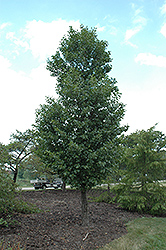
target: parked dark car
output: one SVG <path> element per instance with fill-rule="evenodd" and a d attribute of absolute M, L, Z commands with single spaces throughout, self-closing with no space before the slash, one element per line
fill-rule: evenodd
<path fill-rule="evenodd" d="M 52 187 L 56 189 L 61 188 L 62 188 L 63 183 L 61 179 L 59 178 L 57 178 L 52 181 L 52 182 L 47 179 L 45 180 L 40 179 L 29 181 L 34 184 L 34 188 L 37 189 L 43 189 L 50 188 Z"/>

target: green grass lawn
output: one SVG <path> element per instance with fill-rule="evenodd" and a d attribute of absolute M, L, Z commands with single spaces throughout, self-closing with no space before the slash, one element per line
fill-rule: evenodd
<path fill-rule="evenodd" d="M 128 223 L 127 226 L 128 233 L 124 236 L 118 239 L 113 241 L 107 245 L 103 248 L 100 250 L 162 250 L 166 249 L 166 218 L 147 218 L 143 217 L 145 218 L 137 219 Z"/>

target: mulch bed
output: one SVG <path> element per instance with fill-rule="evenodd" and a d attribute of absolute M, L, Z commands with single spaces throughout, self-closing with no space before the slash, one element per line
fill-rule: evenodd
<path fill-rule="evenodd" d="M 97 249 L 105 245 L 111 241 L 120 237 L 127 233 L 125 225 L 128 221 L 148 215 L 143 215 L 126 211 L 120 208 L 115 204 L 89 202 L 89 207 L 90 223 L 89 227 L 83 227 L 81 224 L 81 215 L 80 192 L 75 190 L 67 190 L 65 193 L 60 190 L 51 190 L 34 191 L 23 191 L 21 195 L 24 201 L 34 204 L 42 210 L 42 213 L 32 214 L 16 214 L 15 218 L 20 224 L 9 228 L 0 227 L 0 242 L 3 241 L 9 244 L 17 246 L 19 245 L 21 249 L 32 250 L 40 249 L 45 250 L 50 250 L 54 249 L 63 250 L 92 250 Z M 88 193 L 88 196 L 96 196 L 103 192 L 102 190 L 93 190 Z M 3 245 L 0 249 L 7 249 L 7 245 Z M 20 248 L 12 248 L 16 250 Z"/>

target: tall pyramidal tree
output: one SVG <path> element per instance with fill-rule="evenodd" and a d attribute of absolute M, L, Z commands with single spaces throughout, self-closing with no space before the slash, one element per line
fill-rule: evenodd
<path fill-rule="evenodd" d="M 122 132 L 126 130 L 126 127 L 121 126 L 120 123 L 124 115 L 124 105 L 120 101 L 121 95 L 117 86 L 116 79 L 108 76 L 112 68 L 111 61 L 112 63 L 111 53 L 107 51 L 108 43 L 98 39 L 96 29 L 90 29 L 81 25 L 79 30 L 74 30 L 71 26 L 67 35 L 62 38 L 58 49 L 54 55 L 47 61 L 47 68 L 50 72 L 51 76 L 56 77 L 57 83 L 56 90 L 59 96 L 58 101 L 47 97 L 47 104 L 41 105 L 36 114 L 36 127 L 38 134 L 40 156 L 49 164 L 53 167 L 62 178 L 81 191 L 82 215 L 82 223 L 87 226 L 89 220 L 88 215 L 88 206 L 87 202 L 86 191 L 90 189 L 108 176 L 112 168 L 115 164 L 118 152 L 117 148 L 118 144 L 118 139 Z"/>

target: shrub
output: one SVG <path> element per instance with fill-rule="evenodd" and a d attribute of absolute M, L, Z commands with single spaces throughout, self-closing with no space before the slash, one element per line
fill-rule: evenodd
<path fill-rule="evenodd" d="M 0 169 L 0 214 L 1 218 L 0 221 L 0 226 L 10 226 L 14 222 L 12 218 L 12 216 L 15 212 L 26 213 L 30 213 L 39 212 L 39 209 L 32 205 L 31 204 L 29 205 L 21 200 L 18 196 L 19 191 L 17 190 L 17 186 L 10 177 L 10 176 L 4 169 Z"/>
<path fill-rule="evenodd" d="M 9 175 L 5 170 L 1 169 L 0 170 L 0 214 L 7 214 L 11 213 L 14 209 L 15 205 L 15 194 L 16 186 L 11 179 Z"/>
<path fill-rule="evenodd" d="M 112 192 L 113 192 L 115 196 L 114 197 L 111 201 L 118 202 L 122 208 L 124 208 L 131 211 L 136 211 L 140 213 L 146 213 L 154 215 L 162 215 L 166 214 L 166 191 L 165 187 L 161 187 L 158 183 L 148 183 L 145 185 L 146 191 L 141 190 L 139 186 L 135 187 L 130 185 L 130 189 L 127 185 L 123 184 L 120 184 L 114 187 L 113 186 Z"/>
<path fill-rule="evenodd" d="M 109 192 L 107 191 L 104 192 L 97 197 L 89 197 L 91 202 L 103 202 L 110 203 L 111 201 L 111 197 Z"/>
<path fill-rule="evenodd" d="M 141 190 L 140 186 L 138 184 L 137 186 L 125 183 L 122 184 L 118 184 L 112 187 L 110 191 L 106 191 L 97 197 L 94 198 L 90 197 L 91 201 L 98 202 L 114 203 L 118 203 L 119 207 L 123 208 L 130 211 L 141 213 L 145 213 L 153 215 L 161 216 L 166 215 L 166 187 L 158 185 L 160 184 L 158 183 L 148 183 L 145 185 L 146 189 L 146 192 Z"/>
<path fill-rule="evenodd" d="M 166 214 L 166 192 L 165 188 L 160 185 L 159 180 L 162 180 L 163 176 L 165 176 L 166 170 L 166 136 L 161 132 L 155 130 L 155 125 L 146 131 L 145 130 L 137 131 L 123 138 L 122 143 L 123 153 L 122 164 L 123 168 L 121 172 L 121 183 L 113 188 L 113 191 L 115 195 L 114 201 L 120 203 L 123 208 L 133 211 L 137 211 L 141 213 L 149 213 L 153 215 L 161 215 Z"/>

